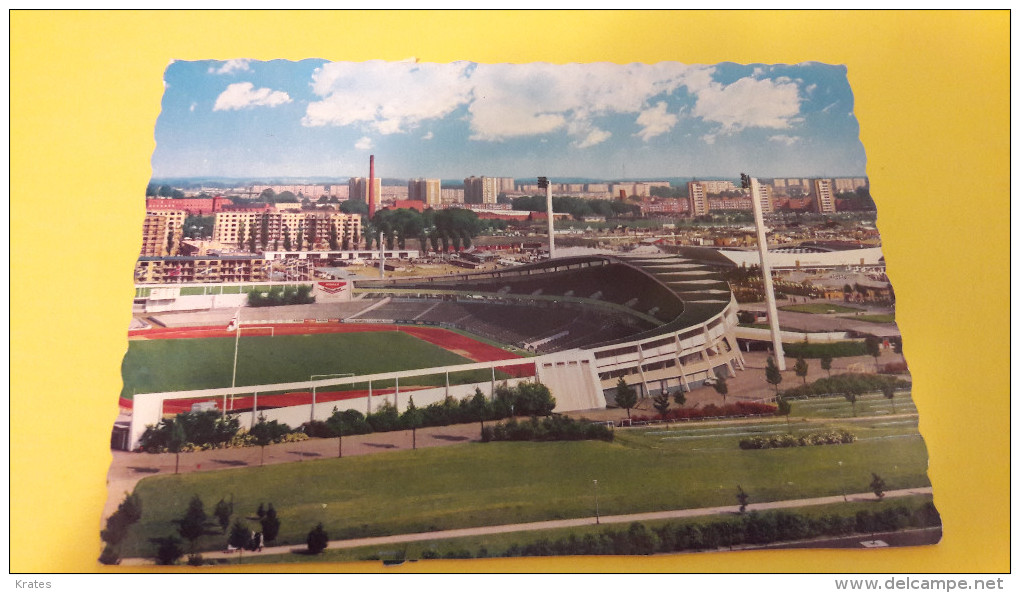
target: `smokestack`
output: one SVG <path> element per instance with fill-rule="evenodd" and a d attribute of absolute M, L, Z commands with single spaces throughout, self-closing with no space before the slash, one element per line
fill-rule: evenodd
<path fill-rule="evenodd" d="M 371 219 L 374 215 L 375 211 L 374 172 L 374 155 L 370 155 L 370 173 L 368 185 L 368 200 L 369 218 Z"/>

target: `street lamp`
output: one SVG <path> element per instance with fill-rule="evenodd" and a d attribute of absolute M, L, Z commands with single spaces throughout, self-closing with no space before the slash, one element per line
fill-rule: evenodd
<path fill-rule="evenodd" d="M 598 479 L 593 480 L 595 500 L 595 504 L 596 524 L 600 524 L 599 508 L 598 503 Z"/>

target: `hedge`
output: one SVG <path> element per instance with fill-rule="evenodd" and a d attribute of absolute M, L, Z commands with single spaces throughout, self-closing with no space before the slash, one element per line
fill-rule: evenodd
<path fill-rule="evenodd" d="M 786 355 L 793 358 L 821 358 L 827 356 L 835 358 L 862 356 L 868 355 L 864 342 L 848 341 L 829 343 L 808 343 L 804 342 L 784 343 L 783 348 Z"/>

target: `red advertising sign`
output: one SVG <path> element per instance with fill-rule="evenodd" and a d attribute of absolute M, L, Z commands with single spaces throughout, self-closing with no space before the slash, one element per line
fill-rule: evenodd
<path fill-rule="evenodd" d="M 318 282 L 319 289 L 329 294 L 336 294 L 342 292 L 347 285 L 347 282 L 341 281 L 329 281 L 327 282 Z"/>

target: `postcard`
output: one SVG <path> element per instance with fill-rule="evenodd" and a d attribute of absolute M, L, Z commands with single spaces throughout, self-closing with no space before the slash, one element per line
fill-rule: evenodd
<path fill-rule="evenodd" d="M 900 333 L 846 68 L 827 64 L 525 64 L 208 60 L 171 62 L 166 71 L 145 209 L 119 417 L 113 427 L 101 563 L 210 565 L 372 560 L 392 564 L 446 558 L 676 554 L 763 548 L 877 548 L 934 544 L 942 537 Z"/>

